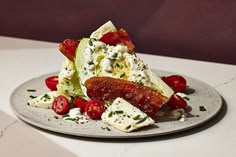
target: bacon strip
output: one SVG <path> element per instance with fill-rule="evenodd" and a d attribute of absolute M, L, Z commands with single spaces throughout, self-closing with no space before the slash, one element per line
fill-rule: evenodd
<path fill-rule="evenodd" d="M 164 97 L 164 96 L 148 87 L 143 86 L 136 83 L 124 80 L 107 77 L 93 77 L 85 81 L 85 86 L 87 89 L 87 94 L 91 99 L 104 100 L 113 100 L 118 97 L 121 97 L 141 110 L 151 117 L 155 118 L 157 113 L 161 106 L 167 102 L 168 98 Z"/>
<path fill-rule="evenodd" d="M 65 55 L 69 60 L 74 61 L 74 60 L 76 49 L 80 41 L 78 40 L 69 39 L 65 39 L 59 46 L 59 49 L 63 55 Z"/>
<path fill-rule="evenodd" d="M 99 40 L 107 44 L 115 46 L 116 45 L 120 43 L 122 43 L 128 47 L 129 51 L 130 54 L 134 54 L 136 49 L 135 48 L 134 44 L 132 43 L 130 38 L 128 34 L 124 29 L 121 29 L 116 32 L 109 32 L 103 35 Z"/>
<path fill-rule="evenodd" d="M 127 33 L 124 29 L 120 29 L 119 31 L 115 32 L 109 32 L 103 35 L 99 40 L 107 44 L 115 46 L 116 45 L 120 43 L 122 43 L 127 46 L 130 54 L 134 54 L 135 52 L 135 47 L 133 43 L 131 42 L 130 38 Z M 69 60 L 74 61 L 75 53 L 77 47 L 80 41 L 78 40 L 70 39 L 66 39 L 59 45 L 59 49 L 63 55 L 65 55 Z"/>

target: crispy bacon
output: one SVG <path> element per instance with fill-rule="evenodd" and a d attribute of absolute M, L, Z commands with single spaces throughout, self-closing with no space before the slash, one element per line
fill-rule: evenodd
<path fill-rule="evenodd" d="M 85 81 L 85 86 L 87 89 L 87 94 L 91 99 L 104 100 L 113 100 L 118 97 L 121 97 L 141 110 L 151 117 L 155 118 L 157 113 L 161 106 L 167 102 L 168 100 L 169 99 L 148 87 L 143 86 L 136 83 L 124 80 L 112 78 L 110 77 L 93 77 Z"/>
<path fill-rule="evenodd" d="M 119 31 L 113 32 L 109 32 L 103 35 L 100 40 L 101 41 L 107 44 L 115 46 L 116 45 L 120 43 L 122 43 L 128 47 L 129 51 L 131 54 L 135 53 L 135 47 L 131 41 L 127 33 L 124 29 L 120 29 Z M 74 61 L 75 53 L 77 47 L 80 41 L 78 40 L 69 39 L 65 39 L 59 46 L 59 49 L 63 55 L 65 55 L 69 60 Z"/>
<path fill-rule="evenodd" d="M 74 61 L 74 60 L 76 49 L 79 43 L 79 40 L 67 39 L 66 39 L 59 45 L 59 49 L 63 55 L 65 55 L 69 60 Z"/>
<path fill-rule="evenodd" d="M 131 41 L 129 36 L 125 30 L 123 29 L 121 29 L 115 32 L 109 32 L 103 35 L 100 40 L 101 41 L 107 44 L 115 46 L 116 45 L 120 43 L 122 43 L 128 47 L 129 51 L 130 54 L 131 52 L 131 54 L 135 52 L 135 47 L 133 43 Z"/>

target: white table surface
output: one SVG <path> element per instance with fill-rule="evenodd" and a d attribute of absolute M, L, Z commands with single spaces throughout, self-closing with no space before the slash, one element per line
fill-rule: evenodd
<path fill-rule="evenodd" d="M 227 157 L 235 157 L 236 153 L 235 147 L 236 143 L 236 95 L 235 91 L 236 85 L 236 65 L 231 65 L 214 63 L 174 58 L 142 54 L 138 54 L 151 68 L 169 71 L 187 75 L 205 82 L 212 86 L 220 93 L 224 100 L 223 108 L 219 115 L 209 122 L 193 129 L 175 134 L 157 137 L 136 139 L 116 140 L 109 140 L 88 138 L 64 136 L 47 132 L 33 128 L 38 132 L 49 139 L 57 143 L 66 149 L 76 154 L 81 157 L 126 157 L 130 156 L 141 157 L 145 156 L 176 157 L 198 157 L 202 156 Z M 48 73 L 60 70 L 64 57 L 58 50 L 58 44 L 20 39 L 9 38 L 5 37 L 0 37 L 0 69 L 1 73 L 0 90 L 0 109 L 16 118 L 15 114 L 11 111 L 9 99 L 11 94 L 16 87 L 31 78 L 39 76 Z"/>

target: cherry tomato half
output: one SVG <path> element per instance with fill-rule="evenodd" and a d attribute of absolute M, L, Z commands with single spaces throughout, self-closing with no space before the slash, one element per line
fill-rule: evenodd
<path fill-rule="evenodd" d="M 92 119 L 96 119 L 100 118 L 104 111 L 105 111 L 105 107 L 103 102 L 96 100 L 92 100 L 88 102 L 85 107 L 85 110 L 88 116 Z"/>
<path fill-rule="evenodd" d="M 52 91 L 56 91 L 57 89 L 58 80 L 58 76 L 51 76 L 47 78 L 46 77 L 45 82 L 46 86 Z"/>
<path fill-rule="evenodd" d="M 62 115 L 68 113 L 70 108 L 70 104 L 69 101 L 65 96 L 61 95 L 57 97 L 56 97 L 53 102 L 52 104 L 52 108 L 54 111 L 56 113 L 60 115 Z"/>
<path fill-rule="evenodd" d="M 187 106 L 187 102 L 180 96 L 176 94 L 173 94 L 173 95 L 170 100 L 169 100 L 167 104 L 173 109 L 178 109 L 182 108 L 183 109 Z"/>
<path fill-rule="evenodd" d="M 162 80 L 169 86 L 173 89 L 175 93 L 180 92 L 182 92 L 186 87 L 187 82 L 185 78 L 179 75 L 172 75 L 170 76 L 166 76 L 162 77 Z"/>
<path fill-rule="evenodd" d="M 74 102 L 76 107 L 80 108 L 81 112 L 84 112 L 85 111 L 85 107 L 87 103 L 88 102 L 83 101 L 80 97 L 76 98 L 75 98 Z"/>

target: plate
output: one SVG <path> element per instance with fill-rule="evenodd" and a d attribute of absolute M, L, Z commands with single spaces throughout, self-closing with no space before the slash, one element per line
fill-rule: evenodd
<path fill-rule="evenodd" d="M 27 105 L 27 102 L 31 95 L 35 96 L 40 95 L 49 91 L 45 85 L 44 80 L 49 76 L 56 75 L 60 72 L 56 72 L 37 77 L 27 81 L 16 88 L 13 92 L 10 99 L 12 109 L 17 116 L 24 121 L 40 128 L 59 133 L 65 134 L 85 137 L 108 138 L 138 138 L 143 137 L 158 136 L 183 131 L 200 125 L 206 122 L 215 116 L 220 110 L 222 106 L 222 101 L 221 96 L 217 93 L 215 89 L 203 82 L 193 78 L 184 75 L 187 81 L 188 87 L 185 92 L 189 98 L 188 103 L 192 109 L 190 113 L 191 116 L 186 121 L 170 120 L 159 121 L 152 126 L 146 127 L 136 131 L 129 133 L 125 133 L 115 129 L 108 127 L 111 129 L 104 129 L 104 125 L 101 120 L 92 120 L 87 123 L 82 124 L 78 124 L 74 122 L 66 121 L 60 118 L 55 117 L 56 115 L 52 110 L 33 107 Z M 166 71 L 152 70 L 156 73 L 161 76 L 165 76 L 174 74 Z M 199 108 L 200 106 L 204 106 L 207 111 L 200 111 Z M 26 89 L 36 89 L 36 92 L 30 92 Z"/>

